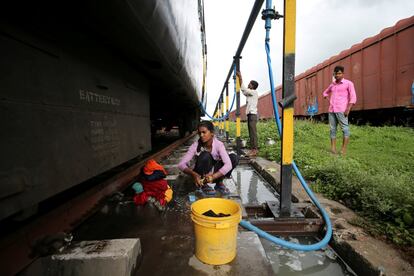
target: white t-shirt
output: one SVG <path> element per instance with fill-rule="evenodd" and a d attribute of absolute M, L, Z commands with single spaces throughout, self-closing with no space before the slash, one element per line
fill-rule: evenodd
<path fill-rule="evenodd" d="M 246 96 L 247 103 L 246 108 L 246 115 L 249 114 L 257 114 L 257 108 L 258 98 L 258 94 L 256 90 L 246 88 L 244 85 L 244 84 L 241 85 L 241 89 L 242 93 Z"/>

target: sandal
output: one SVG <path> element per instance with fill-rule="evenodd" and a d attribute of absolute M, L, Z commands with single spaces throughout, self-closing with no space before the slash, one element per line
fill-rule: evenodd
<path fill-rule="evenodd" d="M 219 192 L 223 195 L 227 195 L 231 193 L 230 192 L 228 188 L 222 183 L 216 183 L 215 187 L 214 188 L 215 190 Z"/>
<path fill-rule="evenodd" d="M 216 191 L 207 184 L 206 184 L 202 186 L 201 189 L 204 194 L 209 195 L 215 195 L 216 193 Z"/>

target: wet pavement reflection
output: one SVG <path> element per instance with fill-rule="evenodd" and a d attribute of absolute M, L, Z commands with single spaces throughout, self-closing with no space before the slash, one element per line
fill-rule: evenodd
<path fill-rule="evenodd" d="M 343 261 L 338 257 L 334 251 L 328 248 L 321 250 L 308 252 L 291 250 L 282 247 L 264 239 L 260 239 L 265 250 L 267 256 L 270 261 L 274 273 L 278 275 L 316 275 L 320 276 L 343 275 L 355 275 Z M 318 241 L 312 237 L 290 237 L 286 239 L 292 242 L 304 244 L 311 244 Z"/>
<path fill-rule="evenodd" d="M 234 169 L 232 173 L 232 178 L 226 182 L 231 192 L 239 194 L 241 198 L 243 204 L 259 204 L 263 203 L 267 201 L 278 201 L 279 197 L 274 188 L 269 185 L 251 166 L 247 165 L 240 165 Z"/>

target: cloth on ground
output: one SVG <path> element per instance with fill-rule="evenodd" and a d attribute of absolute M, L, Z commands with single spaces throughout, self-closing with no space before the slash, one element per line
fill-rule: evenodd
<path fill-rule="evenodd" d="M 139 194 L 143 192 L 144 190 L 142 184 L 140 182 L 136 182 L 132 185 L 132 189 L 136 192 L 134 193 Z"/>
<path fill-rule="evenodd" d="M 134 201 L 137 205 L 141 205 L 145 204 L 148 199 L 148 197 L 153 197 L 161 203 L 161 205 L 165 205 L 167 203 L 166 198 L 166 194 L 165 194 L 169 187 L 167 182 L 165 179 L 163 179 L 152 181 L 142 180 L 142 187 L 143 185 L 144 192 L 141 193 L 134 196 Z"/>
<path fill-rule="evenodd" d="M 147 161 L 144 166 L 143 169 L 144 174 L 149 175 L 153 174 L 153 172 L 158 170 L 163 172 L 165 176 L 167 173 L 163 166 L 162 166 L 155 161 L 154 159 L 151 159 Z"/>
<path fill-rule="evenodd" d="M 152 174 L 148 175 L 144 173 L 142 174 L 141 175 L 142 178 L 149 181 L 153 181 L 165 178 L 166 176 L 166 174 L 161 170 L 154 170 Z"/>
<path fill-rule="evenodd" d="M 152 197 L 156 199 L 154 200 L 156 200 L 163 206 L 167 204 L 167 202 L 165 199 L 164 194 L 162 198 L 160 198 L 158 194 L 151 192 L 143 192 L 139 194 L 136 194 L 133 199 L 134 203 L 137 205 L 145 205 L 145 204 L 151 196 Z"/>
<path fill-rule="evenodd" d="M 171 201 L 173 197 L 173 191 L 169 185 L 168 188 L 165 192 L 165 199 L 167 202 L 167 203 Z"/>
<path fill-rule="evenodd" d="M 172 189 L 168 186 L 168 182 L 164 179 L 167 175 L 167 171 L 159 164 L 153 159 L 149 159 L 145 164 L 138 179 L 142 182 L 143 192 L 139 193 L 134 196 L 134 200 L 135 204 L 140 205 L 144 204 L 152 197 L 163 206 L 172 199 L 173 195 Z"/>
<path fill-rule="evenodd" d="M 143 192 L 139 194 L 136 194 L 133 198 L 134 203 L 137 205 L 143 205 L 147 202 L 148 198 L 148 195 L 144 192 Z"/>
<path fill-rule="evenodd" d="M 220 213 L 216 214 L 213 210 L 209 210 L 205 212 L 204 211 L 203 215 L 211 217 L 226 217 L 230 216 L 230 214 L 226 214 Z"/>

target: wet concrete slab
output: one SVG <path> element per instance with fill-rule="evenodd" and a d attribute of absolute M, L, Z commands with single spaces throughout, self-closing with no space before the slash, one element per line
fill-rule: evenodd
<path fill-rule="evenodd" d="M 273 275 L 273 271 L 259 238 L 254 232 L 239 232 L 237 240 L 237 254 L 235 259 L 228 264 L 222 265 L 210 265 L 202 263 L 194 256 L 190 258 L 189 265 L 193 268 L 197 270 L 197 273 L 191 275 L 259 275 Z"/>
<path fill-rule="evenodd" d="M 300 251 L 290 250 L 261 238 L 261 242 L 270 261 L 275 275 L 282 275 L 286 276 L 295 275 L 316 275 L 320 276 L 343 275 L 354 275 L 343 261 L 332 249 L 326 248 L 322 250 L 308 252 Z M 312 237 L 291 237 L 286 239 L 291 242 L 305 244 L 311 244 L 316 242 L 316 239 Z"/>
<path fill-rule="evenodd" d="M 100 276 L 109 275 L 128 276 L 132 274 L 138 265 L 138 262 L 141 255 L 141 245 L 139 239 L 116 239 L 112 240 L 84 241 L 74 243 L 60 253 L 44 257 L 38 259 L 20 274 L 22 276 L 40 275 L 47 276 L 70 276 L 74 275 L 81 276 L 87 276 L 91 275 Z"/>
<path fill-rule="evenodd" d="M 125 204 L 113 203 L 106 205 L 86 224 L 82 225 L 74 235 L 74 239 L 87 239 L 91 237 L 98 239 L 104 239 L 117 237 L 130 238 L 140 238 L 142 249 L 142 258 L 141 263 L 135 275 L 189 275 L 195 271 L 188 266 L 188 261 L 193 256 L 194 246 L 193 226 L 189 216 L 189 204 L 184 197 L 176 197 L 174 204 L 170 205 L 165 212 L 161 212 L 154 206 L 148 204 L 144 206 L 136 206 L 133 204 Z"/>
<path fill-rule="evenodd" d="M 190 218 L 190 204 L 186 196 L 178 196 L 168 210 L 163 213 L 159 212 L 155 207 L 148 205 L 143 207 L 126 204 L 113 203 L 105 206 L 86 224 L 81 226 L 75 234 L 75 239 L 86 239 L 92 237 L 103 239 L 117 237 L 140 238 L 142 246 L 142 254 L 141 263 L 135 275 L 264 275 L 272 275 L 272 269 L 258 236 L 251 232 L 239 232 L 237 256 L 231 263 L 220 266 L 207 265 L 200 262 L 194 255 L 195 242 L 192 222 Z"/>
<path fill-rule="evenodd" d="M 234 275 L 272 275 L 273 273 L 272 267 L 261 242 L 259 238 L 256 233 L 248 231 L 250 232 L 239 232 L 238 239 L 238 254 L 236 258 L 231 264 L 235 267 L 234 271 L 238 273 Z"/>

